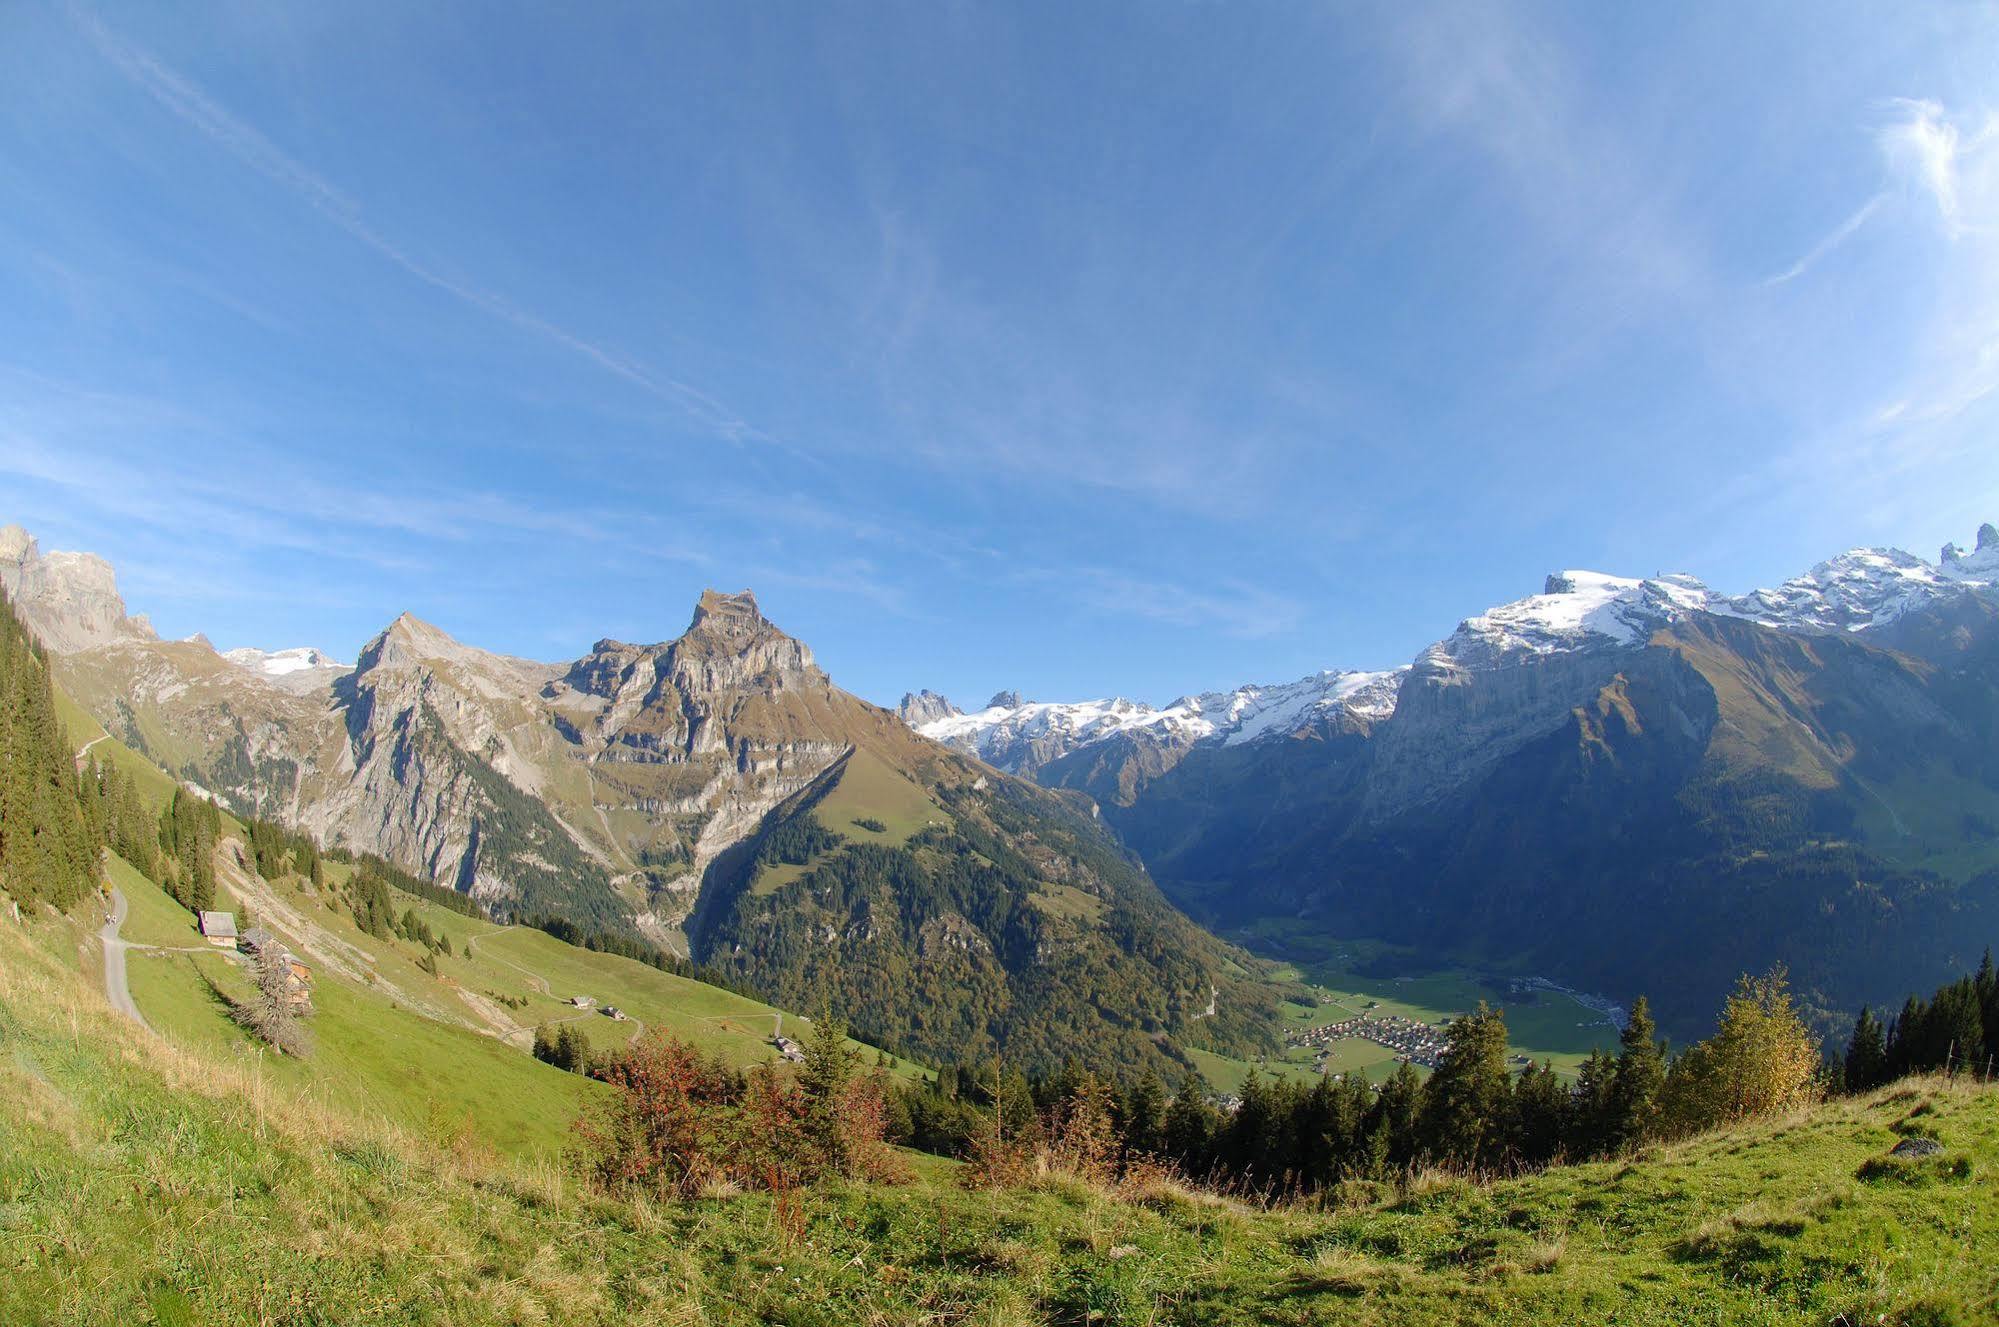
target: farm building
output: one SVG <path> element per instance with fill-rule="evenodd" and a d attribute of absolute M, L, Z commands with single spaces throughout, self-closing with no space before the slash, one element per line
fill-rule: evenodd
<path fill-rule="evenodd" d="M 200 933 L 218 948 L 236 949 L 238 941 L 237 923 L 233 913 L 217 911 L 201 911 L 198 918 Z"/>

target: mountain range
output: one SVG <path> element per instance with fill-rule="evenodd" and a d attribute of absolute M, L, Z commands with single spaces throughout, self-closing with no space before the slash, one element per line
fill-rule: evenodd
<path fill-rule="evenodd" d="M 58 686 L 122 742 L 234 811 L 301 827 L 327 845 L 374 853 L 471 896 L 505 919 L 558 918 L 581 930 L 642 936 L 807 1012 L 835 1006 L 878 1043 L 929 1057 L 1000 1055 L 1046 1069 L 1081 1045 L 1128 1069 L 1184 1059 L 1183 1045 L 1246 1049 L 1267 1044 L 1275 1003 L 1246 957 L 1203 932 L 1162 899 L 1142 867 L 1091 814 L 1087 801 L 1005 775 L 912 731 L 893 714 L 835 687 L 805 646 L 766 620 L 751 593 L 703 593 L 680 637 L 648 646 L 603 639 L 575 661 L 543 663 L 481 651 L 406 613 L 370 640 L 349 667 L 313 649 L 216 651 L 203 637 L 168 642 L 126 612 L 109 566 L 93 556 L 42 552 L 22 529 L 0 530 L 0 586 L 52 653 Z"/>
<path fill-rule="evenodd" d="M 1975 962 L 1999 912 L 1999 531 L 1983 526 L 1971 551 L 1947 546 L 1935 563 L 1892 549 L 1853 549 L 1773 589 L 1729 597 L 1684 574 L 1638 579 L 1577 570 L 1551 574 L 1539 593 L 1474 616 L 1400 669 L 1324 671 L 1289 683 L 1186 695 L 1160 707 L 1122 699 L 1053 704 L 1004 693 L 970 714 L 931 691 L 906 696 L 897 715 L 844 692 L 743 593 L 704 593 L 683 635 L 651 646 L 601 640 L 579 659 L 549 664 L 480 651 L 405 613 L 370 641 L 350 667 L 315 649 L 215 651 L 202 637 L 166 642 L 120 601 L 111 567 L 88 554 L 45 553 L 17 526 L 0 532 L 0 585 L 55 655 L 62 688 L 122 740 L 234 809 L 281 820 L 454 886 L 500 913 L 645 935 L 793 1007 L 875 1005 L 865 1031 L 882 1043 L 1056 1055 L 1063 1028 L 1105 1030 L 1133 1064 L 1180 1040 L 1247 1046 L 1268 1034 L 1272 1000 L 1245 957 L 1191 925 L 1180 911 L 1281 958 L 1368 936 L 1429 956 L 1527 971 L 1619 997 L 1647 990 L 1670 1026 L 1693 1032 L 1737 972 L 1788 962 L 1808 1003 L 1827 1020 Z"/>
<path fill-rule="evenodd" d="M 1212 926 L 1249 931 L 1279 953 L 1312 939 L 1369 935 L 1431 952 L 1520 965 L 1601 991 L 1643 990 L 1684 1031 L 1699 1025 L 1690 995 L 1779 960 L 1827 1019 L 1977 960 L 1999 918 L 1999 533 L 1986 524 L 1969 552 L 1947 545 L 1935 564 L 1896 549 L 1852 549 L 1773 589 L 1728 597 L 1683 574 L 1638 580 L 1585 571 L 1556 572 L 1537 594 L 1469 618 L 1403 668 L 1382 672 L 1328 671 L 1288 684 L 1185 697 L 1160 708 L 1124 700 L 1036 704 L 1006 693 L 969 714 L 930 691 L 906 696 L 900 711 L 921 732 L 1048 785 L 1087 793 L 1176 901 Z"/>

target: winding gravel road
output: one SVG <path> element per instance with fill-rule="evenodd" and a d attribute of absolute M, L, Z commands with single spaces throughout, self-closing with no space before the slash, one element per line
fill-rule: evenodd
<path fill-rule="evenodd" d="M 121 891 L 114 887 L 110 891 L 112 910 L 100 932 L 103 949 L 106 993 L 113 1007 L 143 1027 L 150 1027 L 130 996 L 127 976 L 127 951 L 130 944 L 119 936 L 119 932 L 128 911 L 127 901 Z"/>

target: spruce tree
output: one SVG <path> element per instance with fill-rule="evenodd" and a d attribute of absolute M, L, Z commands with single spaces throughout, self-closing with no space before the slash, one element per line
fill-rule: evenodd
<path fill-rule="evenodd" d="M 1425 1151 L 1439 1160 L 1464 1166 L 1499 1162 L 1509 1139 L 1510 1086 L 1505 1063 L 1507 1038 L 1502 1014 L 1481 1001 L 1476 1011 L 1453 1022 L 1448 1032 L 1448 1046 L 1425 1087 L 1421 1115 L 1421 1135 Z"/>
<path fill-rule="evenodd" d="M 1166 1106 L 1164 1085 L 1149 1065 L 1123 1099 L 1120 1113 L 1120 1125 L 1126 1152 L 1131 1155 L 1151 1155 L 1161 1150 Z"/>
<path fill-rule="evenodd" d="M 1872 1089 L 1885 1081 L 1886 1057 L 1883 1029 L 1867 1007 L 1863 1007 L 1856 1021 L 1844 1061 L 1844 1081 L 1847 1091 L 1856 1093 Z"/>
<path fill-rule="evenodd" d="M 1525 1161 L 1535 1165 L 1546 1165 L 1565 1152 L 1570 1123 L 1570 1096 L 1566 1087 L 1555 1074 L 1550 1063 L 1544 1062 L 1539 1066 L 1529 1065 L 1514 1088 L 1514 1151 Z"/>
<path fill-rule="evenodd" d="M 1663 1050 L 1655 1039 L 1655 1028 L 1645 996 L 1636 998 L 1620 1040 L 1621 1050 L 1611 1076 L 1604 1144 L 1612 1151 L 1633 1147 L 1654 1132 L 1657 1110 L 1657 1097 L 1665 1078 Z"/>
<path fill-rule="evenodd" d="M 827 1169 L 844 1172 L 849 1164 L 839 1112 L 844 1091 L 859 1067 L 859 1052 L 847 1046 L 845 1022 L 822 1010 L 806 1043 L 797 1081 L 806 1101 L 806 1130 Z"/>

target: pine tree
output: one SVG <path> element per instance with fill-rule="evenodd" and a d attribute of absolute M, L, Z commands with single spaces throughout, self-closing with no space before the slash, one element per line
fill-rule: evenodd
<path fill-rule="evenodd" d="M 1424 1089 L 1420 1128 L 1425 1150 L 1435 1158 L 1460 1165 L 1493 1164 L 1500 1160 L 1509 1138 L 1510 1085 L 1506 1068 L 1507 1037 L 1502 1013 L 1481 1002 L 1475 1011 L 1454 1021 L 1448 1031 L 1448 1045 Z"/>
<path fill-rule="evenodd" d="M 1218 1114 L 1208 1101 L 1208 1084 L 1197 1071 L 1188 1075 L 1166 1110 L 1164 1149 L 1188 1174 L 1198 1177 L 1206 1176 L 1212 1170 L 1214 1139 L 1219 1122 Z"/>
<path fill-rule="evenodd" d="M 1655 1039 L 1655 1028 L 1645 996 L 1637 997 L 1620 1039 L 1621 1051 L 1613 1070 L 1608 1093 L 1608 1112 L 1603 1142 L 1608 1150 L 1615 1151 L 1632 1147 L 1650 1135 L 1656 1127 L 1657 1097 L 1665 1078 L 1663 1050 Z"/>
<path fill-rule="evenodd" d="M 1594 1048 L 1579 1069 L 1572 1095 L 1568 1147 L 1571 1155 L 1579 1157 L 1602 1155 L 1610 1149 L 1615 1115 L 1612 1095 L 1616 1071 L 1615 1060 L 1600 1048 Z"/>
<path fill-rule="evenodd" d="M 1844 1081 L 1847 1091 L 1856 1093 L 1872 1089 L 1885 1081 L 1887 1063 L 1883 1030 L 1868 1008 L 1863 1007 L 1856 1021 L 1844 1061 Z"/>
<path fill-rule="evenodd" d="M 1514 1150 L 1524 1160 L 1535 1165 L 1547 1165 L 1565 1152 L 1570 1125 L 1570 1093 L 1554 1072 L 1550 1063 L 1544 1062 L 1538 1068 L 1530 1064 L 1514 1087 Z"/>
<path fill-rule="evenodd" d="M 1381 1088 L 1368 1121 L 1370 1159 L 1376 1163 L 1373 1174 L 1384 1174 L 1389 1167 L 1403 1168 L 1414 1161 L 1421 1145 L 1420 1127 L 1424 1093 L 1423 1081 L 1411 1064 L 1404 1060 Z"/>
<path fill-rule="evenodd" d="M 0 596 L 0 884 L 20 902 L 44 902 L 67 909 L 97 885 L 102 838 L 96 817 L 89 809 L 68 737 L 56 715 L 53 690 L 44 654 L 15 616 L 4 596 Z"/>
<path fill-rule="evenodd" d="M 1163 1145 L 1164 1118 L 1166 1106 L 1164 1085 L 1149 1065 L 1124 1098 L 1119 1112 L 1121 1131 L 1126 1152 L 1132 1155 L 1149 1155 L 1159 1152 Z"/>
<path fill-rule="evenodd" d="M 292 1001 L 292 978 L 289 959 L 277 943 L 268 942 L 258 951 L 254 970 L 257 984 L 257 991 L 247 1006 L 239 1006 L 240 1018 L 256 1035 L 281 1053 L 301 1057 L 310 1053 L 311 1039 Z"/>
<path fill-rule="evenodd" d="M 847 1045 L 845 1023 L 823 1009 L 806 1043 L 797 1081 L 806 1101 L 806 1127 L 827 1169 L 845 1172 L 850 1162 L 839 1115 L 840 1105 L 848 1084 L 859 1068 L 859 1053 Z"/>

